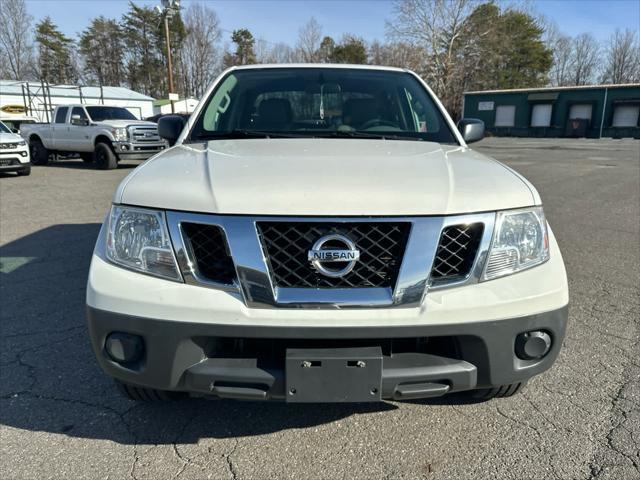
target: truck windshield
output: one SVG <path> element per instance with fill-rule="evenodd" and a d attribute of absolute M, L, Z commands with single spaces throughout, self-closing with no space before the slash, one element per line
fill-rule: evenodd
<path fill-rule="evenodd" d="M 0 122 L 0 133 L 11 133 L 11 131 L 9 129 L 4 123 Z"/>
<path fill-rule="evenodd" d="M 95 106 L 87 106 L 86 109 L 92 120 L 97 122 L 107 120 L 137 120 L 135 116 L 125 108 L 117 107 Z"/>
<path fill-rule="evenodd" d="M 192 141 L 228 138 L 293 137 L 383 138 L 397 140 L 423 140 L 444 143 L 457 143 L 456 138 L 429 93 L 413 75 L 403 71 L 345 68 L 267 68 L 233 70 L 220 81 L 207 100 L 195 123 L 190 137 Z"/>

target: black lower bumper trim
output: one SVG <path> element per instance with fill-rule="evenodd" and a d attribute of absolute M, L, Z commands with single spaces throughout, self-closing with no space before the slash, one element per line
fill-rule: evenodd
<path fill-rule="evenodd" d="M 269 399 L 287 399 L 287 376 L 284 365 L 266 365 L 251 356 L 212 356 L 207 341 L 222 338 L 271 339 L 294 343 L 309 340 L 322 344 L 326 340 L 328 345 L 335 339 L 373 339 L 403 339 L 416 337 L 433 339 L 442 337 L 455 338 L 455 355 L 406 351 L 385 354 L 382 358 L 380 397 L 384 399 L 401 399 L 432 397 L 458 391 L 499 386 L 523 381 L 550 368 L 557 357 L 564 338 L 568 314 L 567 307 L 539 314 L 503 320 L 443 325 L 353 327 L 282 327 L 223 325 L 168 321 L 117 314 L 88 307 L 87 313 L 90 336 L 98 361 L 105 372 L 123 382 L 161 390 L 172 390 L 215 395 L 222 397 L 262 400 Z M 105 352 L 105 340 L 114 330 L 142 336 L 146 347 L 145 358 L 134 366 L 122 366 L 112 360 Z M 522 360 L 515 355 L 515 340 L 519 333 L 541 329 L 552 337 L 551 349 L 542 359 Z M 352 377 L 342 376 L 336 382 L 353 381 Z"/>

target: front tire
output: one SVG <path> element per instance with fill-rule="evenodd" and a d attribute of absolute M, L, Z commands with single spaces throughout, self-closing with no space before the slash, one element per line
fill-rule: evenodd
<path fill-rule="evenodd" d="M 37 165 L 47 165 L 49 161 L 49 151 L 44 146 L 39 138 L 36 138 L 31 140 L 29 144 L 31 152 L 31 160 L 32 164 Z"/>
<path fill-rule="evenodd" d="M 109 170 L 117 168 L 117 158 L 115 154 L 109 145 L 105 143 L 98 143 L 95 148 L 94 158 L 97 168 L 104 170 Z"/>
<path fill-rule="evenodd" d="M 185 393 L 181 392 L 165 391 L 142 387 L 126 384 L 116 380 L 116 384 L 121 394 L 125 397 L 130 400 L 144 402 L 162 402 L 179 400 L 186 397 Z"/>
<path fill-rule="evenodd" d="M 17 175 L 20 176 L 29 176 L 31 172 L 31 167 L 29 166 L 30 167 L 25 167 L 24 169 L 17 171 Z"/>

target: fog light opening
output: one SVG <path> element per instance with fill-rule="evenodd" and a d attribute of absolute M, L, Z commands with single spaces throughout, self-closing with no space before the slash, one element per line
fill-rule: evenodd
<path fill-rule="evenodd" d="M 552 341 L 550 336 L 547 332 L 541 331 L 528 331 L 530 332 L 521 333 L 516 337 L 515 350 L 516 355 L 521 359 L 526 360 L 535 360 L 543 358 L 551 349 Z"/>
<path fill-rule="evenodd" d="M 110 359 L 120 364 L 129 364 L 134 363 L 140 360 L 144 353 L 144 342 L 141 336 L 120 332 L 113 332 L 108 335 L 105 345 L 106 352 Z"/>

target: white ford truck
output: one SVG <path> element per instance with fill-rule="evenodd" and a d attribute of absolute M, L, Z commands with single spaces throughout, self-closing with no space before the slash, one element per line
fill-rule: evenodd
<path fill-rule="evenodd" d="M 551 367 L 562 345 L 567 320 L 568 290 L 564 263 L 535 188 L 518 173 L 466 146 L 482 137 L 485 127 L 479 120 L 465 119 L 456 126 L 425 83 L 416 74 L 402 69 L 341 65 L 263 65 L 228 69 L 212 84 L 186 125 L 180 116 L 161 118 L 158 132 L 174 146 L 137 168 L 118 186 L 95 248 L 88 279 L 87 311 L 90 336 L 99 364 L 129 398 L 140 400 L 168 399 L 187 395 L 295 402 L 354 402 L 424 398 L 459 392 L 485 399 L 515 394 L 532 377 Z"/>
<path fill-rule="evenodd" d="M 56 107 L 52 116 L 53 122 L 49 124 L 22 124 L 21 134 L 30 146 L 33 165 L 44 165 L 48 163 L 51 153 L 62 154 L 79 154 L 83 161 L 94 164 L 99 169 L 115 169 L 119 161 L 124 159 L 133 160 L 144 160 L 168 147 L 166 141 L 159 137 L 156 123 L 137 120 L 134 115 L 125 108 L 108 106 L 66 105 Z"/>

